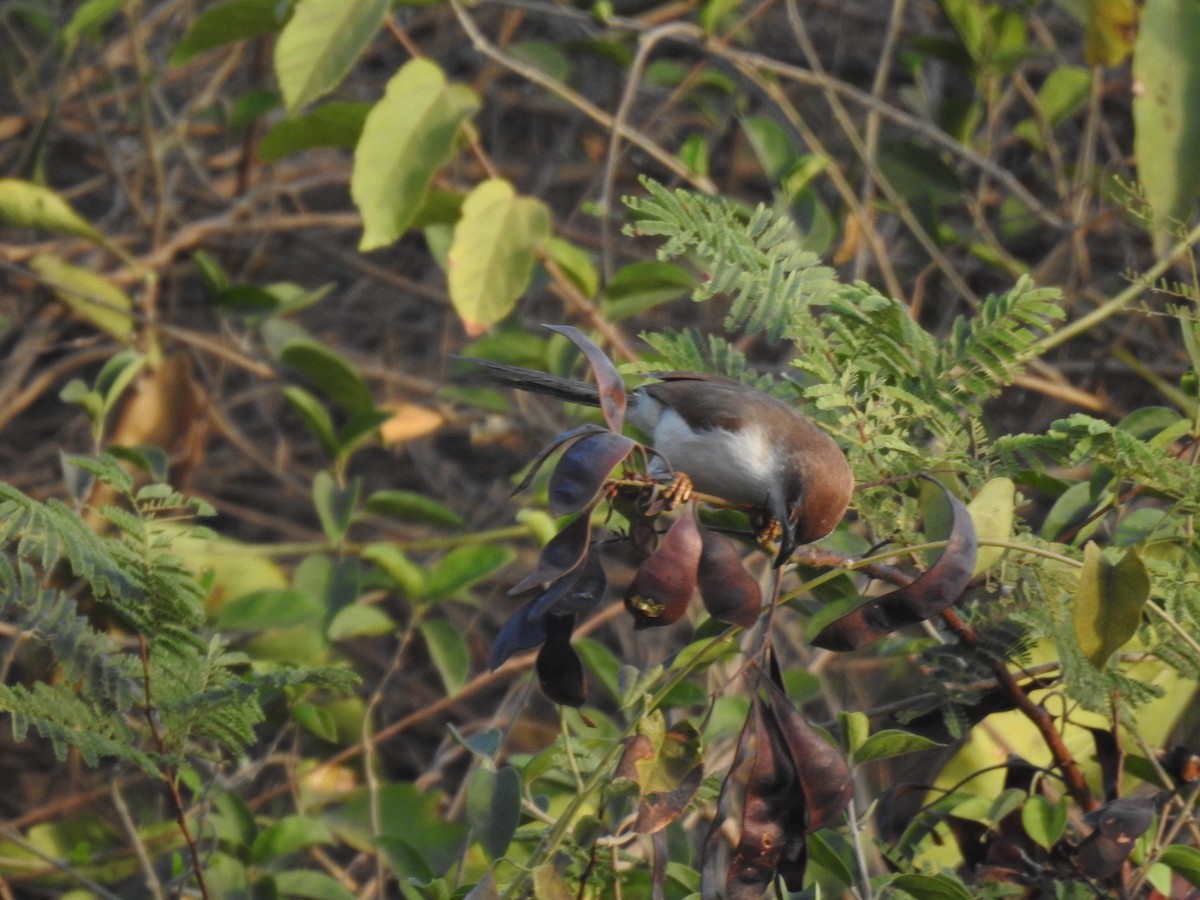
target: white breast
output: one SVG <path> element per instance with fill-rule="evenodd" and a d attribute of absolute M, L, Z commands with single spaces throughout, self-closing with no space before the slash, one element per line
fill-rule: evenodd
<path fill-rule="evenodd" d="M 734 503 L 760 505 L 767 503 L 771 485 L 776 482 L 774 467 L 778 462 L 769 441 L 760 428 L 751 425 L 735 433 L 719 428 L 696 433 L 675 410 L 665 409 L 650 398 L 640 395 L 639 401 L 630 408 L 630 421 L 649 434 L 653 447 L 666 458 L 672 470 L 686 473 L 691 479 L 696 490 Z M 651 404 L 656 408 L 656 417 L 649 416 Z"/>

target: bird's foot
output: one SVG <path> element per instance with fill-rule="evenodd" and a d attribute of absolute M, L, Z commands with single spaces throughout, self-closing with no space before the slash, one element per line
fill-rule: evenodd
<path fill-rule="evenodd" d="M 774 517 L 769 517 L 766 521 L 759 529 L 755 537 L 756 542 L 763 545 L 771 544 L 781 538 L 784 533 L 784 529 L 778 519 Z"/>
<path fill-rule="evenodd" d="M 667 510 L 671 510 L 689 501 L 693 493 L 693 485 L 691 479 L 684 472 L 674 473 L 671 483 L 663 488 L 661 496 Z"/>

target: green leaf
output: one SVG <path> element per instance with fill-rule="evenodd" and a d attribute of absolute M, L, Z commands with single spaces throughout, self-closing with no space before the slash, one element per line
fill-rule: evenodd
<path fill-rule="evenodd" d="M 240 848 L 250 846 L 258 832 L 253 814 L 242 798 L 235 793 L 220 790 L 213 799 L 213 810 L 210 814 L 210 821 L 219 840 L 225 844 Z"/>
<path fill-rule="evenodd" d="M 748 138 L 766 177 L 773 183 L 779 183 L 787 172 L 799 160 L 799 154 L 792 139 L 784 129 L 770 118 L 750 116 L 741 118 L 740 123 Z"/>
<path fill-rule="evenodd" d="M 6 178 L 0 180 L 0 225 L 49 231 L 54 233 L 82 237 L 98 242 L 104 242 L 102 236 L 91 224 L 76 213 L 69 203 L 52 190 L 25 180 Z"/>
<path fill-rule="evenodd" d="M 286 399 L 291 403 L 310 431 L 317 439 L 326 455 L 332 460 L 337 456 L 338 442 L 331 417 L 322 403 L 310 393 L 296 386 L 285 386 L 280 390 Z"/>
<path fill-rule="evenodd" d="M 454 696 L 465 684 L 470 664 L 470 654 L 461 630 L 448 621 L 431 619 L 420 622 L 419 628 L 433 662 L 445 687 L 448 696 Z"/>
<path fill-rule="evenodd" d="M 608 692 L 614 700 L 621 701 L 621 690 L 619 674 L 620 663 L 609 648 L 598 642 L 587 638 L 582 638 L 574 641 L 573 646 L 591 674 Z"/>
<path fill-rule="evenodd" d="M 357 507 L 361 484 L 360 479 L 353 479 L 344 486 L 339 486 L 329 472 L 322 470 L 315 475 L 313 483 L 313 497 L 316 510 L 324 532 L 331 542 L 337 543 L 344 539 Z"/>
<path fill-rule="evenodd" d="M 1133 58 L 1133 79 L 1138 88 L 1133 99 L 1134 148 L 1139 178 L 1154 214 L 1153 233 L 1156 248 L 1161 254 L 1171 245 L 1171 222 L 1186 222 L 1200 191 L 1200 71 L 1200 4 L 1192 0 L 1147 0 L 1141 12 Z"/>
<path fill-rule="evenodd" d="M 958 878 L 948 875 L 903 874 L 895 876 L 888 881 L 888 886 L 900 889 L 919 900 L 972 900 L 972 895 Z"/>
<path fill-rule="evenodd" d="M 59 392 L 59 400 L 65 403 L 73 403 L 82 408 L 92 422 L 101 422 L 104 418 L 104 403 L 103 398 L 83 382 L 83 378 L 72 378 Z"/>
<path fill-rule="evenodd" d="M 493 860 L 501 858 L 507 849 L 519 822 L 521 806 L 521 778 L 514 768 L 506 766 L 496 771 L 480 766 L 471 775 L 467 788 L 467 819 L 487 854 Z"/>
<path fill-rule="evenodd" d="M 325 615 L 326 607 L 319 599 L 291 589 L 264 589 L 240 596 L 225 603 L 217 614 L 216 624 L 219 629 L 227 631 L 258 631 L 280 629 L 306 623 Z"/>
<path fill-rule="evenodd" d="M 367 500 L 365 506 L 368 511 L 397 519 L 424 522 L 458 528 L 465 524 L 463 518 L 451 508 L 422 494 L 414 492 L 398 490 L 384 490 L 372 494 Z"/>
<path fill-rule="evenodd" d="M 323 872 L 305 869 L 276 873 L 273 878 L 278 896 L 286 898 L 302 898 L 302 900 L 355 900 L 356 895 L 331 876 Z"/>
<path fill-rule="evenodd" d="M 517 196 L 510 183 L 502 179 L 489 179 L 473 189 L 463 204 L 462 217 L 455 230 L 448 260 L 448 281 L 451 300 L 468 333 L 477 334 L 506 316 L 527 287 L 532 273 L 536 250 L 546 242 L 550 234 L 550 216 L 546 205 L 534 198 Z"/>
<path fill-rule="evenodd" d="M 589 253 L 577 245 L 561 238 L 551 236 L 545 246 L 548 257 L 558 265 L 584 296 L 591 298 L 599 291 L 600 277 Z"/>
<path fill-rule="evenodd" d="M 1042 120 L 1050 130 L 1078 111 L 1086 103 L 1091 90 L 1091 71 L 1084 68 L 1060 65 L 1049 74 L 1037 94 L 1037 105 L 1040 111 Z M 1018 123 L 1014 128 L 1014 133 L 1027 141 L 1038 150 L 1044 150 L 1043 132 L 1038 121 L 1032 117 Z"/>
<path fill-rule="evenodd" d="M 291 17 L 279 37 L 275 51 L 275 71 L 289 112 L 293 112 L 328 92 L 338 84 L 365 50 L 382 25 L 391 0 L 298 0 Z"/>
<path fill-rule="evenodd" d="M 1029 796 L 1023 806 L 1021 816 L 1023 826 L 1030 839 L 1048 851 L 1057 843 L 1064 833 L 1068 815 L 1068 804 L 1064 801 L 1053 803 L 1040 794 L 1034 794 Z"/>
<path fill-rule="evenodd" d="M 102 401 L 102 408 L 105 415 L 113 409 L 120 398 L 141 372 L 147 363 L 147 359 L 137 351 L 131 348 L 122 351 L 107 361 L 96 378 L 95 389 Z"/>
<path fill-rule="evenodd" d="M 266 34 L 274 33 L 282 26 L 281 14 L 287 10 L 287 5 L 274 0 L 229 0 L 207 9 L 198 16 L 169 57 L 169 64 L 174 67 L 184 64 L 202 53 L 224 44 Z"/>
<path fill-rule="evenodd" d="M 563 876 L 551 861 L 538 866 L 532 871 L 535 900 L 574 900 L 575 895 Z"/>
<path fill-rule="evenodd" d="M 1089 66 L 1118 66 L 1132 51 L 1131 38 L 1138 30 L 1138 12 L 1136 0 L 1090 0 L 1084 4 L 1085 22 L 1084 59 Z"/>
<path fill-rule="evenodd" d="M 371 408 L 357 413 L 345 424 L 338 434 L 339 446 L 336 461 L 340 464 L 345 462 L 362 444 L 378 435 L 380 426 L 392 417 L 392 413 Z"/>
<path fill-rule="evenodd" d="M 507 566 L 514 558 L 514 554 L 506 548 L 493 545 L 457 547 L 440 560 L 429 576 L 426 586 L 426 595 L 432 599 L 441 599 L 460 593 L 470 586 Z"/>
<path fill-rule="evenodd" d="M 374 543 L 364 548 L 360 555 L 363 560 L 374 563 L 384 572 L 394 585 L 405 593 L 410 600 L 425 596 L 426 591 L 425 586 L 426 581 L 424 569 L 413 562 L 401 551 L 393 545 L 385 543 Z"/>
<path fill-rule="evenodd" d="M 1195 848 L 1181 844 L 1177 844 L 1164 848 L 1159 860 L 1194 886 L 1200 887 L 1200 851 Z"/>
<path fill-rule="evenodd" d="M 967 508 L 975 528 L 979 545 L 973 577 L 980 575 L 1001 559 L 1006 552 L 1005 548 L 985 545 L 988 540 L 1007 541 L 1012 537 L 1016 496 L 1015 485 L 1011 479 L 1000 477 L 988 481 L 970 502 Z"/>
<path fill-rule="evenodd" d="M 425 871 L 443 872 L 463 857 L 463 838 L 466 828 L 462 823 L 447 821 L 444 814 L 446 799 L 437 792 L 424 792 L 411 783 L 383 783 L 371 798 L 364 789 L 342 806 L 324 813 L 323 817 L 350 846 L 370 846 L 376 834 L 391 836 L 415 849 Z M 381 821 L 378 832 L 372 826 L 372 806 L 377 807 Z"/>
<path fill-rule="evenodd" d="M 321 739 L 331 743 L 336 742 L 338 738 L 338 732 L 336 721 L 331 713 L 323 707 L 309 703 L 301 702 L 293 705 L 290 712 L 293 720 Z"/>
<path fill-rule="evenodd" d="M 76 314 L 96 327 L 123 342 L 130 342 L 133 330 L 133 321 L 131 316 L 132 302 L 127 294 L 106 278 L 90 270 L 72 265 L 50 255 L 39 255 L 30 260 L 30 267 L 51 286 L 58 298 Z"/>
<path fill-rule="evenodd" d="M 643 261 L 629 264 L 618 270 L 605 288 L 604 312 L 607 318 L 616 321 L 642 312 L 690 293 L 696 286 L 696 278 L 685 269 L 673 263 L 654 261 Z"/>
<path fill-rule="evenodd" d="M 944 746 L 937 742 L 923 736 L 896 729 L 886 729 L 872 735 L 853 752 L 852 759 L 855 764 L 861 764 L 872 760 L 892 757 L 904 754 Z"/>
<path fill-rule="evenodd" d="M 388 82 L 384 96 L 368 114 L 355 153 L 351 185 L 351 194 L 363 217 L 364 229 L 358 249 L 366 251 L 391 244 L 408 228 L 420 207 L 435 172 L 450 159 L 454 141 L 462 122 L 479 110 L 479 98 L 469 87 L 448 84 L 442 70 L 434 63 L 421 58 L 406 63 Z"/>
<path fill-rule="evenodd" d="M 361 136 L 371 105 L 364 102 L 333 101 L 315 108 L 303 115 L 281 120 L 270 128 L 259 143 L 257 149 L 259 159 L 264 162 L 273 162 L 289 154 L 318 147 L 354 147 Z"/>
<path fill-rule="evenodd" d="M 332 642 L 356 637 L 381 635 L 393 632 L 396 628 L 396 623 L 386 612 L 377 606 L 355 603 L 340 610 L 335 614 L 328 628 L 327 635 Z"/>
<path fill-rule="evenodd" d="M 808 835 L 807 842 L 809 857 L 812 862 L 822 867 L 836 878 L 845 888 L 855 884 L 855 874 L 848 861 L 854 858 L 853 850 L 843 846 L 835 850 L 830 842 L 839 838 L 828 830 L 822 830 Z"/>
<path fill-rule="evenodd" d="M 853 756 L 869 741 L 869 719 L 864 713 L 857 711 L 843 711 L 838 714 L 839 722 L 847 751 Z"/>
<path fill-rule="evenodd" d="M 1136 551 L 1131 549 L 1115 564 L 1108 561 L 1098 545 L 1090 541 L 1084 550 L 1084 565 L 1076 588 L 1073 622 L 1075 636 L 1085 656 L 1098 668 L 1103 668 L 1111 654 L 1133 637 L 1140 621 L 1142 609 L 1150 593 L 1149 574 Z"/>
<path fill-rule="evenodd" d="M 279 360 L 291 367 L 338 405 L 351 417 L 374 409 L 371 390 L 355 369 L 338 354 L 312 339 L 304 337 L 291 339 L 285 342 L 279 352 Z"/>
<path fill-rule="evenodd" d="M 287 816 L 276 821 L 261 831 L 256 838 L 251 848 L 251 861 L 258 863 L 275 862 L 290 854 L 308 847 L 332 843 L 333 839 L 328 827 L 318 819 L 301 816 Z"/>
<path fill-rule="evenodd" d="M 97 32 L 104 24 L 124 7 L 129 0 L 85 0 L 76 10 L 62 30 L 61 37 L 69 46 L 90 32 Z"/>

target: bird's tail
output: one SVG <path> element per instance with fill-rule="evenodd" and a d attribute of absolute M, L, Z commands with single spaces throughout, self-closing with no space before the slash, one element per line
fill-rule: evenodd
<path fill-rule="evenodd" d="M 518 389 L 548 395 L 570 402 L 599 407 L 599 393 L 595 385 L 576 380 L 553 375 L 541 371 L 470 357 L 461 356 L 457 357 L 483 369 L 492 381 Z"/>

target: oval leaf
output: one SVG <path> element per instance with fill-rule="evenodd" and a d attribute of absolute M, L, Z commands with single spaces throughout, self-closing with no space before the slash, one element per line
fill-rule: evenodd
<path fill-rule="evenodd" d="M 460 592 L 508 565 L 514 557 L 508 548 L 492 545 L 458 547 L 440 560 L 426 581 L 426 596 L 432 599 L 441 599 Z"/>
<path fill-rule="evenodd" d="M 318 819 L 301 816 L 287 816 L 272 823 L 258 834 L 251 848 L 251 859 L 255 862 L 274 862 L 290 854 L 307 847 L 333 843 L 333 838 L 327 825 Z"/>
<path fill-rule="evenodd" d="M 310 338 L 299 338 L 286 341 L 277 353 L 280 361 L 295 370 L 350 416 L 373 411 L 373 400 L 370 389 L 356 370 L 339 354 Z"/>
<path fill-rule="evenodd" d="M 992 479 L 982 487 L 967 507 L 978 538 L 982 541 L 992 540 L 999 541 L 1007 540 L 1012 536 L 1016 496 L 1015 485 L 1011 479 L 1001 477 Z M 981 546 L 978 551 L 973 577 L 984 573 L 1006 553 L 1003 547 Z"/>
<path fill-rule="evenodd" d="M 1179 844 L 1167 847 L 1160 856 L 1160 861 L 1166 865 L 1194 886 L 1200 887 L 1200 851 L 1193 847 Z"/>
<path fill-rule="evenodd" d="M 211 7 L 200 14 L 171 53 L 169 60 L 170 66 L 179 66 L 206 51 L 230 42 L 272 33 L 278 30 L 282 23 L 278 14 L 285 8 L 276 0 L 229 0 Z"/>
<path fill-rule="evenodd" d="M 355 151 L 350 193 L 363 218 L 364 230 L 358 249 L 366 251 L 391 244 L 408 228 L 417 213 L 435 172 L 450 160 L 454 140 L 463 121 L 479 110 L 479 99 L 471 89 L 462 85 L 449 85 L 440 67 L 426 59 L 415 59 L 405 64 L 389 81 L 384 96 L 368 114 Z"/>
<path fill-rule="evenodd" d="M 50 255 L 39 255 L 30 261 L 30 268 L 49 284 L 59 299 L 77 315 L 101 330 L 123 342 L 129 341 L 133 331 L 133 322 L 130 312 L 133 303 L 126 293 L 104 277 L 90 270 L 74 266 Z"/>
<path fill-rule="evenodd" d="M 1133 78 L 1139 88 L 1133 100 L 1134 144 L 1139 180 L 1154 214 L 1153 231 L 1156 249 L 1163 254 L 1173 242 L 1173 222 L 1187 222 L 1200 188 L 1200 155 L 1195 151 L 1200 144 L 1200 104 L 1195 99 L 1200 77 L 1200 4 L 1175 0 L 1147 0 L 1141 12 L 1134 51 Z"/>
<path fill-rule="evenodd" d="M 365 508 L 371 512 L 403 520 L 423 522 L 457 528 L 464 526 L 464 520 L 458 513 L 449 507 L 422 494 L 414 492 L 398 490 L 383 490 L 372 494 L 366 501 Z"/>
<path fill-rule="evenodd" d="M 345 607 L 336 613 L 328 626 L 327 635 L 332 642 L 356 637 L 388 634 L 396 630 L 396 623 L 385 611 L 374 605 L 356 603 Z"/>
<path fill-rule="evenodd" d="M 420 623 L 419 628 L 424 639 L 431 658 L 442 680 L 448 696 L 456 694 L 465 684 L 470 665 L 470 654 L 461 630 L 450 622 L 438 619 L 427 619 Z"/>
<path fill-rule="evenodd" d="M 886 729 L 871 735 L 854 751 L 853 758 L 854 764 L 861 764 L 873 760 L 893 757 L 904 754 L 939 747 L 943 745 L 924 736 L 897 729 Z"/>
<path fill-rule="evenodd" d="M 325 614 L 325 605 L 319 598 L 291 589 L 263 589 L 234 598 L 221 607 L 216 623 L 218 629 L 230 631 L 257 631 L 290 627 L 308 622 Z"/>
<path fill-rule="evenodd" d="M 258 158 L 264 162 L 273 162 L 289 154 L 318 147 L 331 147 L 352 148 L 358 143 L 371 107 L 368 103 L 353 101 L 336 101 L 320 105 L 304 115 L 276 122 L 264 135 L 257 148 Z"/>
<path fill-rule="evenodd" d="M 318 517 L 327 538 L 334 543 L 340 542 L 345 536 L 357 506 L 361 483 L 359 479 L 353 479 L 348 485 L 339 486 L 327 471 L 322 470 L 315 475 L 313 483 L 313 498 Z"/>
<path fill-rule="evenodd" d="M 391 0 L 297 0 L 291 18 L 282 30 L 275 49 L 275 71 L 289 112 L 293 112 L 331 90 L 341 81 L 381 27 Z"/>
<path fill-rule="evenodd" d="M 1032 794 L 1023 805 L 1021 812 L 1022 823 L 1026 833 L 1035 843 L 1047 850 L 1051 849 L 1063 835 L 1068 817 L 1068 804 L 1064 801 L 1053 803 L 1039 794 Z"/>
<path fill-rule="evenodd" d="M 516 770 L 508 765 L 495 771 L 482 767 L 476 768 L 469 780 L 467 787 L 467 819 L 484 849 L 492 860 L 501 858 L 507 849 L 519 822 L 521 807 L 521 779 Z"/>
<path fill-rule="evenodd" d="M 1089 542 L 1084 551 L 1084 565 L 1076 588 L 1073 621 L 1075 635 L 1084 654 L 1095 667 L 1102 668 L 1115 651 L 1133 637 L 1140 621 L 1142 609 L 1151 592 L 1148 572 L 1135 550 L 1131 549 L 1115 564 L 1108 561 L 1097 544 Z"/>
<path fill-rule="evenodd" d="M 474 188 L 463 203 L 462 216 L 456 227 L 448 258 L 448 284 L 451 301 L 468 334 L 476 335 L 506 316 L 527 287 L 532 273 L 536 250 L 550 237 L 550 220 L 548 208 L 538 199 L 517 196 L 511 184 L 503 179 L 488 179 Z"/>
<path fill-rule="evenodd" d="M 5 178 L 0 180 L 0 224 L 21 228 L 37 229 L 100 241 L 101 235 L 71 207 L 69 203 L 52 190 L 28 181 L 17 179 Z"/>

